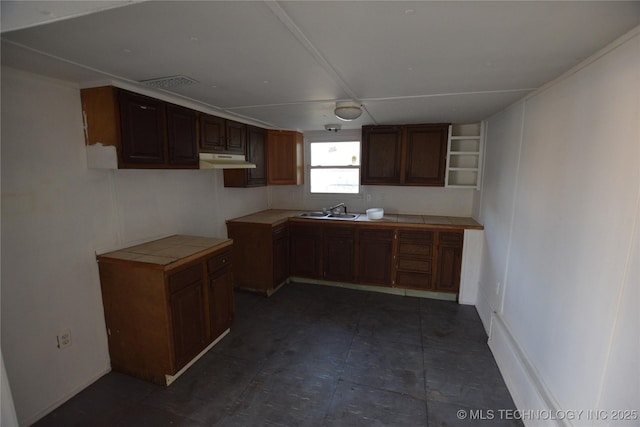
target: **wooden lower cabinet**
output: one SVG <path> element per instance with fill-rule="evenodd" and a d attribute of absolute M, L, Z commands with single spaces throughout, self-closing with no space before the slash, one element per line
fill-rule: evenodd
<path fill-rule="evenodd" d="M 208 287 L 209 326 L 212 336 L 216 337 L 221 335 L 224 331 L 230 328 L 234 319 L 234 296 L 233 291 L 234 285 L 232 267 L 232 251 L 225 251 L 207 259 Z"/>
<path fill-rule="evenodd" d="M 434 231 L 421 231 L 413 229 L 398 229 L 397 236 L 396 273 L 395 286 L 402 288 L 416 289 L 421 290 L 433 290 L 433 257 Z"/>
<path fill-rule="evenodd" d="M 272 229 L 273 270 L 272 275 L 273 279 L 272 283 L 276 286 L 280 285 L 288 279 L 290 270 L 289 237 L 289 229 L 288 224 L 283 224 Z"/>
<path fill-rule="evenodd" d="M 314 224 L 310 223 L 294 223 L 289 224 L 290 240 L 290 276 L 314 279 L 322 279 L 323 276 L 322 271 L 322 229 L 319 223 Z"/>
<path fill-rule="evenodd" d="M 236 287 L 271 295 L 289 276 L 289 227 L 287 223 L 276 225 L 256 223 L 248 223 L 227 221 L 227 234 L 234 242 L 234 257 L 233 261 L 234 277 L 234 283 Z"/>
<path fill-rule="evenodd" d="M 370 225 L 357 222 L 341 222 L 325 220 L 299 220 L 295 219 L 274 228 L 269 224 L 258 224 L 231 221 L 227 223 L 229 237 L 234 240 L 234 262 L 236 286 L 271 294 L 278 285 L 286 281 L 289 277 L 434 292 L 455 293 L 459 291 L 462 262 L 463 230 L 452 230 L 411 226 L 383 225 Z"/>
<path fill-rule="evenodd" d="M 208 239 L 216 242 L 209 247 L 202 245 L 203 238 L 187 236 L 174 236 L 169 238 L 98 256 L 98 261 L 111 364 L 115 370 L 163 385 L 169 385 L 178 373 L 205 349 L 230 328 L 234 318 L 233 281 L 231 266 L 232 242 L 226 239 Z M 160 244 L 166 244 L 167 250 L 180 255 L 173 261 L 162 262 L 160 258 L 171 258 L 153 256 L 151 252 L 157 251 Z M 179 238 L 192 243 L 182 247 L 177 243 Z M 141 255 L 148 248 L 149 254 Z M 195 241 L 201 246 L 192 246 Z"/>
<path fill-rule="evenodd" d="M 207 343 L 205 293 L 203 271 L 202 264 L 197 264 L 179 272 L 169 275 L 170 307 L 176 367 L 182 367 L 203 350 Z"/>
<path fill-rule="evenodd" d="M 358 230 L 358 258 L 357 267 L 358 283 L 368 285 L 391 287 L 393 285 L 392 280 L 393 246 L 394 230 L 388 229 L 362 228 Z"/>
<path fill-rule="evenodd" d="M 463 236 L 463 232 L 438 232 L 437 272 L 434 287 L 435 291 L 457 293 L 459 289 L 460 283 L 462 262 Z"/>
<path fill-rule="evenodd" d="M 323 255 L 322 259 L 323 271 L 323 280 L 343 282 L 355 282 L 355 229 L 353 226 L 323 225 Z"/>
<path fill-rule="evenodd" d="M 413 229 L 400 229 L 397 233 L 397 254 L 395 286 L 402 288 L 451 293 L 458 293 L 460 284 L 462 261 L 463 231 L 420 231 Z"/>

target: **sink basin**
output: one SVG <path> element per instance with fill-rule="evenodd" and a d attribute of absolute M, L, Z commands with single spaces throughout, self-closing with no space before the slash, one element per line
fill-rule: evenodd
<path fill-rule="evenodd" d="M 361 214 L 332 214 L 320 212 L 305 212 L 297 215 L 300 217 L 307 218 L 327 219 L 336 220 L 354 220 L 358 218 Z"/>
<path fill-rule="evenodd" d="M 327 217 L 328 215 L 327 213 L 319 212 L 305 212 L 298 215 L 298 216 L 302 217 L 306 217 L 319 218 Z"/>
<path fill-rule="evenodd" d="M 326 218 L 331 219 L 354 220 L 359 217 L 359 214 L 331 214 Z"/>

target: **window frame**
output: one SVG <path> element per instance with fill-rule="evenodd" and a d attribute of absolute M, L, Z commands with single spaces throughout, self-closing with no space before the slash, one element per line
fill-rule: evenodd
<path fill-rule="evenodd" d="M 360 180 L 362 164 L 361 158 L 362 150 L 361 129 L 353 129 L 351 130 L 342 130 L 336 133 L 324 131 L 316 131 L 305 134 L 305 161 L 306 165 L 305 172 L 305 192 L 308 199 L 323 200 L 334 200 L 338 197 L 342 200 L 364 199 L 363 186 Z M 318 143 L 345 142 L 353 142 L 356 141 L 360 143 L 360 165 L 356 166 L 351 165 L 339 166 L 311 166 L 311 143 Z M 323 193 L 311 192 L 311 169 L 358 169 L 358 193 Z"/>

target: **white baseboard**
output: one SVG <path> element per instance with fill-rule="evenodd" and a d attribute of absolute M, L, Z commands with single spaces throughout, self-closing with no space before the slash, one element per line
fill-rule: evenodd
<path fill-rule="evenodd" d="M 493 313 L 491 320 L 491 332 L 488 342 L 490 348 L 521 418 L 527 427 L 549 426 L 558 427 L 571 427 L 570 421 L 564 419 L 548 419 L 553 418 L 552 414 L 557 414 L 560 408 L 523 352 L 520 348 L 502 319 L 498 314 Z"/>

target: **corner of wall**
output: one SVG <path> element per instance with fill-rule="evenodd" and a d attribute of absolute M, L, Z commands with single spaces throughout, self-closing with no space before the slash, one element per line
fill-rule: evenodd
<path fill-rule="evenodd" d="M 571 426 L 568 421 L 557 416 L 555 420 L 551 415 L 559 413 L 559 406 L 546 387 L 511 333 L 500 315 L 492 312 L 491 319 L 491 332 L 488 343 L 504 380 L 516 406 L 522 415 L 522 419 L 526 426 L 542 425 L 549 426 Z M 549 414 L 548 418 L 543 414 Z"/>

